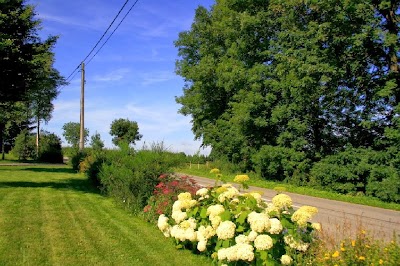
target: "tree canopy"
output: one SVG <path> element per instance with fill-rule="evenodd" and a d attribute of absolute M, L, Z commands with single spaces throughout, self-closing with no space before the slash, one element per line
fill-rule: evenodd
<path fill-rule="evenodd" d="M 400 2 L 393 0 L 370 1 L 352 0 L 285 1 L 277 0 L 266 1 L 256 0 L 218 0 L 209 11 L 202 6 L 197 9 L 191 29 L 181 33 L 175 43 L 180 55 L 175 71 L 185 79 L 185 85 L 182 96 L 175 99 L 182 106 L 179 112 L 192 117 L 192 130 L 197 138 L 202 139 L 203 144 L 212 146 L 212 154 L 237 162 L 257 160 L 257 152 L 275 147 L 314 161 L 349 147 L 370 147 L 378 150 L 393 145 L 399 139 L 400 93 L 400 75 L 399 71 L 400 41 L 399 28 Z"/>
<path fill-rule="evenodd" d="M 124 142 L 128 144 L 134 144 L 134 143 L 142 138 L 142 136 L 139 132 L 139 128 L 137 122 L 127 119 L 119 118 L 121 119 L 116 119 L 111 123 L 110 134 L 112 136 L 114 136 L 112 140 L 113 144 L 117 146 L 118 146 L 123 142 Z"/>
<path fill-rule="evenodd" d="M 63 125 L 63 133 L 62 133 L 65 139 L 73 148 L 77 148 L 79 147 L 80 137 L 80 123 L 76 122 L 68 122 Z M 84 130 L 84 143 L 87 143 L 89 136 L 89 131 L 86 127 Z"/>
<path fill-rule="evenodd" d="M 38 35 L 41 25 L 40 21 L 35 18 L 35 11 L 32 5 L 26 4 L 26 0 L 6 0 L 0 2 L 0 114 L 0 143 L 4 152 L 4 142 L 9 140 L 12 142 L 21 129 L 26 128 L 22 125 L 29 125 L 35 117 L 39 133 L 40 120 L 49 121 L 53 108 L 52 101 L 58 96 L 58 86 L 65 84 L 65 80 L 53 66 L 54 60 L 54 54 L 52 50 L 57 40 L 57 36 L 50 36 L 43 41 Z M 11 128 L 19 128 L 16 132 L 12 131 L 7 131 Z M 15 121 L 22 121 L 15 127 Z M 24 112 L 15 111 L 21 109 L 22 105 Z"/>

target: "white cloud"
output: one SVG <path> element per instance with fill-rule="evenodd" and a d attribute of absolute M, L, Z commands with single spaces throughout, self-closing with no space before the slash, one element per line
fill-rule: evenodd
<path fill-rule="evenodd" d="M 140 83 L 144 86 L 147 86 L 152 84 L 157 83 L 165 82 L 170 80 L 177 79 L 177 75 L 174 73 L 170 71 L 153 71 L 155 72 L 150 72 L 141 74 L 142 82 Z"/>
<path fill-rule="evenodd" d="M 99 31 L 103 30 L 105 22 L 96 20 L 82 20 L 78 18 L 74 17 L 70 17 L 57 15 L 48 14 L 41 12 L 43 13 L 37 14 L 38 18 L 44 21 L 49 21 L 73 27 L 77 27 L 88 30 L 95 30 Z"/>
<path fill-rule="evenodd" d="M 93 79 L 95 81 L 107 82 L 108 81 L 117 81 L 121 80 L 126 77 L 127 74 L 131 72 L 130 69 L 125 68 L 121 68 L 112 71 L 106 74 L 100 75 L 95 75 Z"/>

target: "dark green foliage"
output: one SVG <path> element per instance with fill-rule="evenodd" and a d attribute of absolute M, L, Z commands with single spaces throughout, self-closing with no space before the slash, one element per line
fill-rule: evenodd
<path fill-rule="evenodd" d="M 149 150 L 133 151 L 127 144 L 121 145 L 121 149 L 117 150 L 111 150 L 107 151 L 105 160 L 100 169 L 99 177 L 103 190 L 109 195 L 130 209 L 135 212 L 140 212 L 147 203 L 148 198 L 152 195 L 154 188 L 158 183 L 158 178 L 161 174 L 171 172 L 171 168 L 177 164 L 177 160 L 173 159 L 168 152 L 157 150 Z"/>
<path fill-rule="evenodd" d="M 63 157 L 60 138 L 56 135 L 54 133 L 42 132 L 41 136 L 40 137 L 40 146 L 39 153 L 37 159 L 39 162 L 54 163 L 63 163 Z"/>
<path fill-rule="evenodd" d="M 263 178 L 269 180 L 285 181 L 293 183 L 296 181 L 302 184 L 307 184 L 306 176 L 310 166 L 310 162 L 307 159 L 305 153 L 296 151 L 294 149 L 275 146 L 263 146 L 258 153 L 255 154 L 252 158 L 253 163 L 257 174 Z"/>
<path fill-rule="evenodd" d="M 69 162 L 74 170 L 79 171 L 80 164 L 88 155 L 88 154 L 87 150 L 80 151 L 76 148 L 74 148 L 70 153 Z"/>
<path fill-rule="evenodd" d="M 142 135 L 140 134 L 139 133 L 139 128 L 137 122 L 133 121 L 128 120 L 130 119 L 125 119 L 119 118 L 121 119 L 116 119 L 112 122 L 110 131 L 110 135 L 114 136 L 112 140 L 112 141 L 116 146 L 120 146 L 124 142 L 128 144 L 128 145 L 133 144 L 137 141 L 141 139 Z"/>
<path fill-rule="evenodd" d="M 62 133 L 66 141 L 74 148 L 75 148 L 79 147 L 80 137 L 80 123 L 74 122 L 68 122 L 63 125 L 63 133 Z M 88 140 L 89 134 L 89 131 L 86 127 L 84 130 L 84 142 L 85 144 Z"/>
<path fill-rule="evenodd" d="M 20 160 L 24 160 L 31 159 L 35 158 L 35 140 L 34 136 L 28 131 L 29 130 L 23 129 L 20 134 L 16 137 L 14 146 L 12 150 L 11 151 L 12 154 Z"/>
<path fill-rule="evenodd" d="M 328 156 L 315 164 L 311 170 L 311 177 L 315 184 L 325 189 L 336 191 L 341 193 L 357 195 L 357 194 L 373 196 L 386 201 L 400 202 L 400 184 L 399 167 L 397 163 L 399 154 L 393 154 L 388 151 L 381 151 L 379 152 L 368 149 L 357 149 L 351 147 L 335 155 Z"/>
<path fill-rule="evenodd" d="M 319 1 L 271 1 L 227 0 L 217 2 L 209 9 L 198 7 L 191 29 L 180 33 L 175 45 L 178 49 L 179 58 L 176 65 L 176 72 L 185 79 L 183 94 L 175 100 L 181 105 L 180 113 L 192 117 L 192 130 L 197 138 L 212 147 L 212 158 L 236 164 L 243 171 L 255 170 L 263 177 L 286 181 L 297 184 L 309 183 L 309 170 L 313 164 L 328 156 L 332 160 L 347 156 L 350 162 L 345 164 L 324 161 L 315 166 L 314 177 L 318 176 L 318 182 L 337 191 L 378 195 L 377 189 L 368 192 L 366 188 L 372 170 L 370 165 L 385 167 L 386 161 L 372 163 L 364 160 L 363 152 L 369 154 L 370 150 L 380 152 L 392 148 L 399 149 L 400 131 L 400 75 L 399 59 L 400 44 L 400 1 L 323 0 Z M 385 183 L 396 184 L 394 171 L 389 170 L 380 183 L 384 187 L 390 187 Z M 351 154 L 345 149 L 350 146 L 359 149 L 357 155 Z M 380 195 L 379 198 L 395 198 Z"/>
<path fill-rule="evenodd" d="M 95 134 L 91 136 L 91 140 L 90 145 L 93 149 L 93 150 L 98 151 L 103 149 L 104 147 L 104 143 L 101 138 L 100 134 L 96 132 Z"/>

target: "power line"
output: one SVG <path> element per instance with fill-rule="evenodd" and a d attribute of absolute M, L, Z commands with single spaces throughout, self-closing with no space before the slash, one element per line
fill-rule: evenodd
<path fill-rule="evenodd" d="M 104 46 L 112 36 L 122 23 L 131 11 L 135 6 L 139 0 L 136 0 L 122 19 L 116 27 L 111 33 L 105 41 L 97 51 L 90 59 L 86 64 L 87 65 L 88 65 Z"/>
<path fill-rule="evenodd" d="M 67 82 L 69 82 L 70 77 L 71 79 L 72 80 L 75 75 L 73 74 L 79 69 L 80 65 L 78 65 L 72 72 L 65 80 Z"/>
<path fill-rule="evenodd" d="M 83 62 L 87 61 L 86 60 L 92 53 L 104 37 L 107 33 L 124 8 L 129 1 L 130 0 L 126 0 L 122 7 L 121 7 L 119 11 L 110 24 L 106 30 L 98 41 L 89 53 L 82 61 Z"/>
<path fill-rule="evenodd" d="M 110 29 L 125 7 L 129 1 L 130 0 L 126 0 L 125 2 L 116 15 L 100 38 L 95 45 L 87 55 L 81 62 L 85 62 L 103 39 Z M 125 19 L 127 16 L 135 6 L 139 0 L 136 0 L 134 3 L 118 24 L 111 33 L 105 41 L 92 57 L 90 59 L 86 64 L 87 66 L 104 46 L 119 27 Z M 81 64 L 79 64 L 71 73 L 66 79 L 66 83 L 72 80 L 76 75 L 78 72 L 76 71 L 80 68 Z"/>

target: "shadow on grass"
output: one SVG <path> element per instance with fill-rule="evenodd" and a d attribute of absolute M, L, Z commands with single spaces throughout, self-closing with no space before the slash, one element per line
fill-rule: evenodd
<path fill-rule="evenodd" d="M 29 188 L 48 188 L 80 191 L 86 193 L 93 193 L 100 194 L 100 190 L 92 184 L 92 182 L 86 178 L 85 179 L 75 178 L 63 178 L 58 180 L 45 182 L 36 181 L 23 181 L 20 177 L 18 181 L 0 181 L 0 188 L 12 187 Z M 0 174 L 2 170 L 6 171 L 25 172 L 47 173 L 62 174 L 75 174 L 76 171 L 68 167 L 53 165 L 45 165 L 48 167 L 39 167 L 31 166 L 27 167 L 25 166 L 20 166 L 0 167 Z"/>
<path fill-rule="evenodd" d="M 37 172 L 56 173 L 76 173 L 76 171 L 71 168 L 61 167 L 30 167 L 28 168 L 23 168 L 19 170 L 23 170 Z"/>
<path fill-rule="evenodd" d="M 50 188 L 62 190 L 71 190 L 78 191 L 86 193 L 91 193 L 100 194 L 100 190 L 93 185 L 89 180 L 85 179 L 66 179 L 55 182 L 42 182 L 20 181 L 10 181 L 0 182 L 0 188 L 6 188 L 10 187 L 15 188 Z"/>

